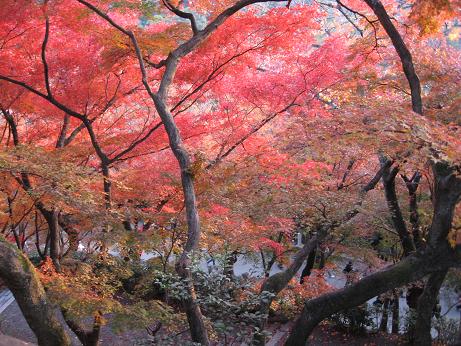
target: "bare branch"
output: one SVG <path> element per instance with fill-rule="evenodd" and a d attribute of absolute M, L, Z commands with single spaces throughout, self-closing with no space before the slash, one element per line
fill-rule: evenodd
<path fill-rule="evenodd" d="M 42 45 L 41 50 L 41 57 L 44 69 L 45 86 L 46 86 L 47 93 L 51 98 L 51 91 L 49 77 L 49 70 L 48 65 L 46 59 L 46 47 L 48 42 L 49 34 L 49 21 L 48 16 L 46 16 L 45 23 L 45 34 Z"/>
<path fill-rule="evenodd" d="M 185 12 L 172 5 L 169 0 L 162 0 L 162 2 L 168 10 L 180 17 L 185 19 L 189 19 L 193 33 L 195 36 L 199 31 L 196 22 L 195 16 L 191 13 L 187 12 Z"/>
<path fill-rule="evenodd" d="M 412 55 L 392 21 L 382 3 L 378 0 L 364 0 L 370 8 L 371 8 L 389 37 L 401 61 L 402 67 L 410 87 L 411 92 L 412 108 L 414 112 L 423 115 L 423 108 L 421 96 L 421 87 L 419 78 L 416 73 L 412 59 Z"/>

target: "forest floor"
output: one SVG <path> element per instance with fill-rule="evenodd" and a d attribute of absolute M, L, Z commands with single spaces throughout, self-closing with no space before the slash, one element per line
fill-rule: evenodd
<path fill-rule="evenodd" d="M 330 325 L 325 324 L 318 327 L 314 332 L 310 339 L 310 345 L 319 346 L 335 346 L 339 345 L 360 346 L 387 346 L 400 345 L 404 344 L 403 340 L 398 336 L 377 334 L 362 336 L 351 336 L 337 330 Z M 27 324 L 16 302 L 13 302 L 0 316 L 0 333 L 11 336 L 24 341 L 32 343 L 36 343 L 35 336 Z M 106 346 L 121 346 L 138 345 L 140 340 L 147 340 L 147 333 L 142 330 L 121 334 L 114 334 L 110 328 L 102 328 L 101 345 Z M 272 325 L 273 330 L 273 334 L 270 341 L 268 342 L 268 346 L 279 346 L 284 344 L 292 324 L 285 324 L 283 325 Z M 81 345 L 73 333 L 68 333 L 73 336 L 72 345 Z"/>
<path fill-rule="evenodd" d="M 395 335 L 379 333 L 368 334 L 360 336 L 354 335 L 349 335 L 343 331 L 339 331 L 335 326 L 326 323 L 317 327 L 309 339 L 309 345 L 316 346 L 336 346 L 340 345 L 357 346 L 390 346 L 403 345 L 406 344 L 401 335 Z M 268 342 L 267 346 L 280 346 L 284 345 L 292 326 L 292 323 L 288 323 L 280 326 L 275 326 L 271 340 Z"/>

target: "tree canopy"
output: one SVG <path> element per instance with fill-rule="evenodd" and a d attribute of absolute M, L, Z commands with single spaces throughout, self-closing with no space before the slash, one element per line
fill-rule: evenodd
<path fill-rule="evenodd" d="M 274 0 L 121 1 L 51 0 L 38 1 L 2 0 L 0 8 L 0 176 L 1 208 L 0 277 L 12 292 L 40 345 L 70 345 L 70 338 L 56 311 L 83 345 L 99 345 L 101 332 L 110 326 L 119 333 L 146 328 L 150 342 L 178 344 L 182 338 L 201 344 L 244 342 L 264 345 L 277 317 L 294 322 L 285 344 L 305 345 L 315 327 L 325 319 L 353 330 L 349 313 L 367 311 L 369 299 L 383 300 L 379 329 L 387 331 L 387 306 L 394 306 L 393 333 L 399 333 L 398 290 L 420 287 L 416 305 L 408 307 L 416 317 L 405 333 L 415 345 L 430 345 L 432 314 L 442 282 L 458 288 L 461 244 L 459 203 L 461 184 L 460 4 L 458 0 L 417 1 L 343 0 L 288 1 Z M 328 280 L 328 271 L 337 271 L 346 278 L 345 288 L 335 287 Z M 236 273 L 234 266 L 245 260 L 251 264 L 247 274 Z M 355 263 L 342 273 L 340 267 L 349 260 Z"/>

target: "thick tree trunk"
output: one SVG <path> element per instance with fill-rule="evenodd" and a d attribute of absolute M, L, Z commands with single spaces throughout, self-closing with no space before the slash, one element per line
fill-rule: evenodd
<path fill-rule="evenodd" d="M 332 293 L 323 295 L 315 299 L 306 302 L 302 312 L 296 323 L 286 345 L 305 345 L 308 337 L 317 324 L 325 318 L 341 310 L 357 306 L 374 297 L 387 291 L 420 279 L 429 274 L 445 270 L 452 266 L 459 265 L 458 253 L 451 248 L 446 239 L 451 227 L 455 208 L 461 194 L 461 181 L 455 169 L 444 162 L 438 162 L 432 165 L 435 180 L 434 189 L 434 207 L 433 218 L 430 230 L 429 244 L 425 250 L 411 255 L 395 265 L 371 275 L 348 287 Z"/>
<path fill-rule="evenodd" d="M 28 259 L 21 253 L 3 240 L 0 240 L 0 276 L 13 294 L 24 316 L 30 327 L 35 334 L 40 346 L 66 346 L 71 344 L 70 339 L 56 316 L 56 311 L 51 303 L 47 299 L 45 292 L 35 272 L 35 269 Z"/>
<path fill-rule="evenodd" d="M 423 291 L 418 300 L 417 311 L 417 318 L 414 331 L 415 339 L 414 344 L 420 346 L 429 346 L 432 344 L 431 327 L 431 322 L 433 313 L 437 300 L 440 288 L 444 280 L 448 270 L 443 270 L 430 275 Z"/>
<path fill-rule="evenodd" d="M 325 318 L 339 311 L 357 306 L 378 295 L 388 291 L 419 279 L 431 273 L 442 270 L 454 264 L 457 260 L 452 254 L 448 254 L 450 249 L 446 248 L 436 253 L 427 252 L 423 254 L 415 254 L 408 257 L 398 263 L 383 270 L 370 275 L 354 284 L 337 291 L 323 295 L 319 297 L 305 302 L 303 310 L 300 316 L 297 320 L 287 341 L 286 345 L 290 346 L 295 345 L 305 346 L 308 337 L 316 326 L 320 322 Z"/>

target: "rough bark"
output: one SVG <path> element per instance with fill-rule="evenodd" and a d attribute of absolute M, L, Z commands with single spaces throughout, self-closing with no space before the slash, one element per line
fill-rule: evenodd
<path fill-rule="evenodd" d="M 3 240 L 0 240 L 0 276 L 4 281 L 7 286 L 12 292 L 24 316 L 30 327 L 35 334 L 40 346 L 66 346 L 71 344 L 70 339 L 56 316 L 56 311 L 53 306 L 47 299 L 45 292 L 36 274 L 33 266 L 25 256 Z"/>
<path fill-rule="evenodd" d="M 432 344 L 431 327 L 432 316 L 439 292 L 441 286 L 448 271 L 447 269 L 430 275 L 426 284 L 423 292 L 418 300 L 417 311 L 417 318 L 414 331 L 415 339 L 414 344 L 420 346 L 429 346 Z"/>

